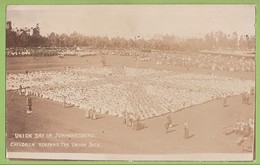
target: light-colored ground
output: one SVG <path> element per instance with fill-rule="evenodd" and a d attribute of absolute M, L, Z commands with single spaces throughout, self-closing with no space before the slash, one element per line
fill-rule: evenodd
<path fill-rule="evenodd" d="M 99 114 L 97 120 L 86 119 L 84 111 L 74 107 L 63 108 L 62 104 L 59 104 L 51 101 L 33 97 L 33 113 L 28 115 L 26 113 L 26 97 L 15 94 L 13 97 L 14 92 L 7 92 L 6 96 L 7 108 L 6 106 L 7 136 L 7 150 L 11 151 L 72 152 L 113 153 L 136 153 L 140 154 L 145 153 L 167 154 L 176 153 L 241 153 L 241 147 L 236 144 L 239 137 L 235 134 L 227 135 L 223 134 L 224 128 L 235 124 L 237 120 L 243 120 L 248 121 L 249 118 L 254 117 L 255 105 L 255 100 L 254 95 L 250 97 L 250 105 L 241 104 L 241 96 L 230 97 L 227 101 L 230 106 L 222 107 L 223 100 L 214 100 L 206 103 L 181 110 L 171 114 L 173 125 L 170 129 L 169 133 L 165 133 L 164 124 L 167 116 L 162 116 L 142 121 L 143 129 L 136 131 L 123 124 L 121 118 L 114 117 Z M 62 69 L 66 66 L 76 67 L 83 67 L 100 64 L 101 56 L 91 57 L 66 57 L 62 59 L 57 57 L 42 57 L 35 61 L 33 58 L 7 58 L 6 68 L 7 72 L 14 73 L 39 70 L 57 70 Z M 155 61 L 136 63 L 132 57 L 111 56 L 107 58 L 107 65 L 115 67 L 120 67 L 124 66 L 151 68 L 163 70 L 175 70 L 181 72 L 187 72 L 185 68 L 177 67 L 173 67 L 169 65 L 154 65 Z M 47 139 L 16 139 L 13 133 L 94 133 L 96 138 L 80 139 Z M 99 143 L 101 147 L 92 148 L 88 147 L 74 148 L 73 147 L 67 148 L 55 147 L 51 148 L 31 147 L 10 147 L 10 142 L 49 142 L 54 143 L 58 142 Z M 216 71 L 215 74 L 234 77 L 242 77 L 248 79 L 254 79 L 254 72 L 224 72 Z M 184 139 L 183 136 L 185 122 L 189 123 L 190 131 L 194 136 L 189 139 Z M 189 72 L 204 74 L 210 74 L 211 70 L 202 70 L 191 68 Z M 248 141 L 243 144 L 245 146 L 249 145 Z"/>

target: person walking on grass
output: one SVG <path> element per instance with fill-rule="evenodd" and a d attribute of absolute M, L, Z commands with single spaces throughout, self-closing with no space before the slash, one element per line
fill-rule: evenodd
<path fill-rule="evenodd" d="M 250 94 L 248 93 L 246 93 L 245 100 L 246 104 L 249 105 L 249 100 Z"/>
<path fill-rule="evenodd" d="M 126 114 L 126 124 L 127 126 L 131 126 L 131 124 L 130 113 L 128 111 Z"/>
<path fill-rule="evenodd" d="M 188 139 L 190 135 L 189 134 L 189 127 L 188 123 L 184 123 L 184 138 L 187 139 Z"/>
<path fill-rule="evenodd" d="M 27 114 L 32 113 L 32 100 L 30 96 L 28 96 L 26 100 L 27 110 Z"/>
<path fill-rule="evenodd" d="M 165 125 L 166 133 L 168 133 L 168 131 L 171 126 L 172 120 L 171 121 L 171 117 L 169 114 L 166 119 Z"/>
<path fill-rule="evenodd" d="M 18 92 L 21 97 L 22 93 L 22 88 L 23 90 L 22 85 L 20 85 L 18 91 Z"/>
<path fill-rule="evenodd" d="M 133 129 L 137 131 L 139 128 L 140 117 L 139 114 L 135 114 L 134 122 L 133 126 L 134 125 Z"/>
<path fill-rule="evenodd" d="M 96 112 L 95 107 L 93 107 L 92 112 L 92 120 L 96 120 Z"/>
<path fill-rule="evenodd" d="M 88 109 L 86 109 L 85 114 L 85 118 L 90 118 L 90 110 Z"/>

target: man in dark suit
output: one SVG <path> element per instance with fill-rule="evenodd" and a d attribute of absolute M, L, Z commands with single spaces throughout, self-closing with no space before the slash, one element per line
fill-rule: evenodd
<path fill-rule="evenodd" d="M 30 96 L 28 96 L 26 100 L 27 110 L 27 114 L 32 113 L 32 100 Z"/>

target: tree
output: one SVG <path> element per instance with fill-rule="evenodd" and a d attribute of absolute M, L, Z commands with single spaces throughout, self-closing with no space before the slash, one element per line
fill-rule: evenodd
<path fill-rule="evenodd" d="M 242 50 L 246 50 L 247 46 L 245 36 L 241 35 L 239 41 L 239 48 Z"/>
<path fill-rule="evenodd" d="M 237 32 L 233 32 L 231 37 L 230 40 L 230 44 L 229 45 L 232 50 L 236 50 L 237 48 L 238 41 L 238 37 Z"/>
<path fill-rule="evenodd" d="M 18 45 L 21 47 L 30 47 L 30 36 L 27 35 L 25 31 L 23 31 L 19 37 L 19 41 L 18 39 L 19 43 Z"/>
<path fill-rule="evenodd" d="M 52 46 L 57 46 L 58 44 L 58 35 L 56 35 L 53 31 L 48 37 L 48 39 L 51 47 Z"/>
<path fill-rule="evenodd" d="M 126 39 L 122 37 L 115 37 L 111 38 L 99 36 L 85 36 L 79 33 L 75 32 L 71 34 L 57 34 L 53 32 L 46 37 L 42 36 L 40 32 L 41 30 L 38 22 L 35 27 L 30 29 L 30 36 L 28 33 L 28 29 L 13 30 L 11 21 L 6 21 L 6 48 L 21 46 L 22 47 L 42 47 L 46 46 L 67 47 L 71 47 L 75 45 L 80 46 L 85 46 L 99 48 L 109 48 L 132 49 L 149 50 L 153 49 L 158 50 L 164 50 L 187 51 L 189 50 L 194 51 L 199 51 L 204 49 L 211 50 L 221 49 L 244 50 L 255 50 L 255 35 L 250 36 L 246 35 L 238 36 L 237 32 L 233 32 L 232 34 L 227 34 L 222 31 L 218 31 L 207 33 L 204 37 L 200 38 L 189 38 L 185 40 L 177 40 L 175 35 L 171 35 L 167 34 L 166 35 L 156 34 L 153 38 L 149 39 L 145 39 L 139 36 L 134 39 Z M 31 35 L 31 30 L 33 31 Z"/>
<path fill-rule="evenodd" d="M 40 32 L 39 23 L 38 25 L 37 23 L 35 28 L 32 28 L 32 32 L 33 31 L 31 38 L 30 36 L 30 40 L 31 42 L 30 41 L 31 46 L 35 47 L 39 47 L 39 46 L 43 45 L 42 40 L 42 35 L 41 37 Z"/>
<path fill-rule="evenodd" d="M 17 41 L 18 39 L 16 33 L 13 31 L 12 27 L 12 23 L 11 21 L 7 21 L 6 26 L 6 47 L 8 48 L 12 47 L 16 47 L 17 45 Z"/>

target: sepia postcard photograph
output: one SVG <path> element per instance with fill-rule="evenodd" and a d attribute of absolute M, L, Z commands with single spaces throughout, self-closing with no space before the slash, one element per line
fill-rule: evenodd
<path fill-rule="evenodd" d="M 47 160 L 100 160 L 133 161 L 255 161 L 255 122 L 256 98 L 255 94 L 256 24 L 256 6 L 247 4 L 238 5 L 122 5 L 8 5 L 6 11 L 6 76 L 5 102 L 6 106 L 6 159 Z"/>

